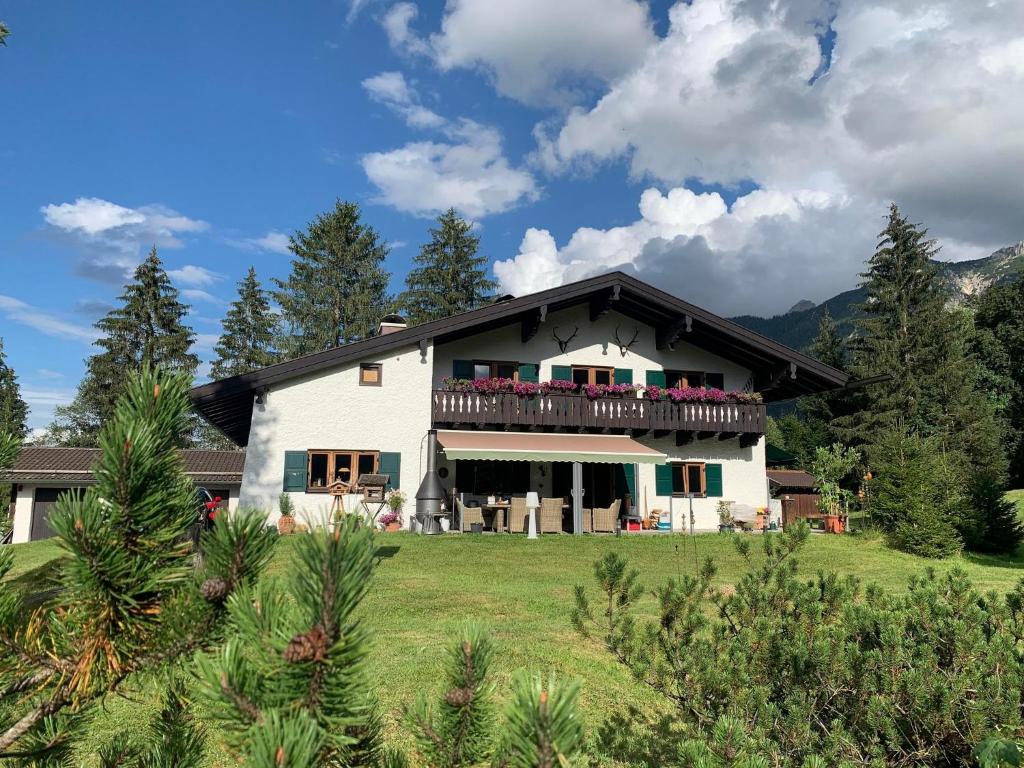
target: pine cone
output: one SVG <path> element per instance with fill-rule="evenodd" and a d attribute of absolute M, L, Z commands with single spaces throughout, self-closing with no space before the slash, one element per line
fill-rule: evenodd
<path fill-rule="evenodd" d="M 463 707 L 467 706 L 473 701 L 474 695 L 474 690 L 470 687 L 456 688 L 451 689 L 445 693 L 445 700 L 450 706 L 457 707 Z"/>
<path fill-rule="evenodd" d="M 204 599 L 210 602 L 222 602 L 227 595 L 228 591 L 228 586 L 225 580 L 219 577 L 211 577 L 204 581 L 200 589 L 202 595 Z"/>
<path fill-rule="evenodd" d="M 295 635 L 291 640 L 283 653 L 284 660 L 289 663 L 298 663 L 308 661 L 321 661 L 325 658 L 328 647 L 327 636 L 322 626 L 317 624 L 308 632 Z"/>

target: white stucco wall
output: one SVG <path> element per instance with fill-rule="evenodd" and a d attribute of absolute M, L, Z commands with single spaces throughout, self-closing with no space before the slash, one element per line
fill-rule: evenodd
<path fill-rule="evenodd" d="M 239 505 L 266 509 L 270 523 L 279 517 L 278 500 L 283 488 L 285 451 L 336 450 L 375 450 L 401 453 L 401 475 L 399 484 L 409 500 L 403 517 L 407 526 L 414 508 L 414 496 L 422 477 L 420 462 L 421 443 L 430 425 L 432 348 L 428 345 L 425 357 L 416 345 L 381 356 L 369 358 L 333 370 L 294 380 L 270 389 L 263 404 L 254 405 Z M 332 500 L 330 494 L 297 492 L 291 494 L 300 519 L 312 522 L 327 516 Z M 382 386 L 359 386 L 359 363 L 382 363 Z"/>
<path fill-rule="evenodd" d="M 765 466 L 765 439 L 763 435 L 756 445 L 746 448 L 740 447 L 738 438 L 722 441 L 713 438 L 695 441 L 683 447 L 677 447 L 672 436 L 658 439 L 639 438 L 639 441 L 664 453 L 672 460 L 695 461 L 722 464 L 722 497 L 693 499 L 694 529 L 698 531 L 716 530 L 719 523 L 716 505 L 723 500 L 758 507 L 767 506 L 769 502 Z M 655 470 L 654 465 L 639 465 L 636 507 L 642 514 L 645 510 L 645 489 L 647 511 L 658 509 L 672 513 L 673 530 L 689 530 L 689 499 L 656 495 Z"/>
<path fill-rule="evenodd" d="M 516 324 L 444 344 L 439 344 L 434 353 L 434 385 L 439 388 L 444 379 L 452 376 L 453 361 L 478 359 L 540 364 L 539 381 L 550 380 L 552 365 L 584 365 L 633 369 L 633 383 L 645 384 L 645 370 L 698 370 L 724 373 L 726 390 L 740 390 L 747 387 L 751 374 L 750 370 L 685 342 L 685 332 L 675 346 L 675 350 L 656 350 L 655 329 L 612 311 L 591 324 L 587 306 L 579 306 L 549 314 L 536 335 L 527 344 L 522 344 L 520 325 Z M 629 341 L 635 329 L 639 329 L 639 336 L 624 357 L 615 341 L 615 331 L 618 326 L 620 340 Z M 561 338 L 565 339 L 578 327 L 578 332 L 563 354 L 551 334 L 556 327 Z"/>

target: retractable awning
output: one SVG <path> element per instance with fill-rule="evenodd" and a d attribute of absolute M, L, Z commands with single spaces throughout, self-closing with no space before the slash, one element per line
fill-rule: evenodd
<path fill-rule="evenodd" d="M 634 463 L 663 464 L 667 455 L 623 435 L 558 434 L 439 430 L 436 436 L 448 459 L 466 459 L 606 463 Z"/>

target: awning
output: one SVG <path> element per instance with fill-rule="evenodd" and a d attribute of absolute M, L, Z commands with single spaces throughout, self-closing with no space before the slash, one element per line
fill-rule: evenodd
<path fill-rule="evenodd" d="M 469 459 L 602 463 L 634 463 L 663 464 L 667 456 L 624 435 L 557 434 L 438 430 L 438 440 L 448 459 Z"/>

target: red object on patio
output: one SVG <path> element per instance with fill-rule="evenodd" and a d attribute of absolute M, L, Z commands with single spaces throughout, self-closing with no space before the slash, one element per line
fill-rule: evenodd
<path fill-rule="evenodd" d="M 641 521 L 637 520 L 627 520 L 626 523 L 627 527 L 627 531 L 640 531 L 642 527 Z"/>
<path fill-rule="evenodd" d="M 838 515 L 823 515 L 826 533 L 842 534 L 845 528 L 843 517 Z"/>

